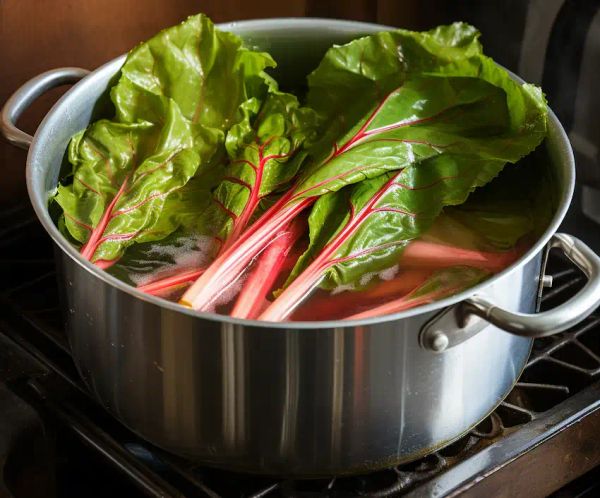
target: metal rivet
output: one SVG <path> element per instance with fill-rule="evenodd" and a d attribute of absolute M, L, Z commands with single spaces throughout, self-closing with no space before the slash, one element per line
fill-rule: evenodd
<path fill-rule="evenodd" d="M 434 333 L 430 343 L 433 351 L 439 352 L 443 351 L 448 347 L 449 343 L 449 339 L 447 335 L 442 332 L 438 331 Z"/>
<path fill-rule="evenodd" d="M 553 284 L 553 276 L 551 275 L 544 275 L 542 279 L 542 286 L 545 288 L 551 288 Z"/>

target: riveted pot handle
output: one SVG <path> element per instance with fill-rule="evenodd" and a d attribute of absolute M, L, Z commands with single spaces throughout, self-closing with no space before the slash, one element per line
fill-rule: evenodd
<path fill-rule="evenodd" d="M 45 72 L 31 79 L 21 86 L 6 102 L 2 109 L 0 117 L 0 131 L 5 138 L 12 144 L 23 149 L 28 149 L 33 139 L 32 136 L 17 128 L 16 123 L 20 115 L 40 96 L 51 89 L 64 84 L 74 83 L 85 77 L 90 71 L 74 67 L 66 67 L 64 68 L 59 68 Z"/>
<path fill-rule="evenodd" d="M 550 248 L 559 248 L 586 276 L 588 280 L 585 286 L 574 296 L 566 302 L 551 310 L 536 314 L 527 314 L 512 312 L 500 308 L 481 296 L 475 296 L 465 301 L 462 305 L 461 314 L 466 319 L 471 315 L 475 315 L 500 328 L 513 334 L 532 338 L 548 336 L 564 331 L 580 322 L 593 312 L 600 304 L 600 258 L 582 241 L 572 236 L 564 234 L 555 234 L 550 242 Z"/>

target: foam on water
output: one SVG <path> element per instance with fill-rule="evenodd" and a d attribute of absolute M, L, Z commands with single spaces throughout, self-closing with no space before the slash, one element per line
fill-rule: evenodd
<path fill-rule="evenodd" d="M 176 272 L 199 268 L 208 264 L 215 249 L 216 244 L 214 238 L 201 235 L 181 236 L 174 240 L 172 244 L 157 243 L 148 248 L 147 255 L 149 261 L 158 261 L 160 264 L 159 268 L 155 271 L 147 273 L 133 272 L 128 273 L 128 276 L 136 286 L 144 285 L 153 281 L 172 275 Z"/>

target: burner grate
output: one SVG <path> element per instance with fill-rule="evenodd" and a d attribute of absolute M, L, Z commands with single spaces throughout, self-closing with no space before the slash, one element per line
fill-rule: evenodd
<path fill-rule="evenodd" d="M 112 465 L 135 482 L 145 496 L 227 496 L 262 497 L 366 496 L 381 497 L 415 493 L 462 463 L 544 418 L 553 410 L 595 382 L 600 374 L 600 315 L 592 315 L 576 328 L 560 335 L 536 340 L 529 361 L 519 382 L 497 409 L 468 434 L 442 449 L 417 461 L 366 475 L 314 480 L 281 480 L 249 476 L 198 466 L 155 448 L 138 438 L 100 408 L 87 396 L 71 360 L 62 327 L 51 245 L 27 207 L 1 214 L 0 249 L 1 263 L 9 277 L 3 281 L 0 296 L 4 311 L 0 321 L 4 326 L 0 332 L 29 352 L 50 373 L 28 379 L 21 395 L 43 400 L 42 404 L 87 445 L 93 447 Z M 554 284 L 543 296 L 542 307 L 552 308 L 565 300 L 583 285 L 584 277 L 559 256 L 551 255 L 549 264 Z"/>

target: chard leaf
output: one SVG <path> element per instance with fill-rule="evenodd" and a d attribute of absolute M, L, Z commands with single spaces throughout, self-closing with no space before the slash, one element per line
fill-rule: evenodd
<path fill-rule="evenodd" d="M 342 285 L 356 285 L 363 275 L 378 272 L 396 263 L 407 242 L 427 232 L 444 207 L 462 205 L 473 190 L 490 182 L 502 169 L 507 162 L 514 163 L 536 147 L 540 139 L 539 134 L 509 133 L 507 120 L 502 133 L 485 121 L 485 116 L 469 118 L 485 111 L 477 106 L 470 106 L 460 114 L 462 119 L 452 119 L 449 123 L 456 142 L 441 153 L 394 172 L 389 172 L 358 184 L 320 197 L 315 204 L 309 218 L 311 244 L 306 252 L 299 260 L 288 280 L 288 284 L 302 272 L 328 245 L 338 244 L 323 267 L 324 272 L 321 286 L 329 290 Z M 499 249 L 510 247 L 527 231 L 534 228 L 541 219 L 523 215 L 518 206 L 509 202 L 516 197 L 508 195 L 503 187 L 492 198 L 493 189 L 471 204 L 448 210 L 448 214 L 472 229 L 479 230 L 496 244 L 490 244 Z M 342 221 L 332 220 L 331 213 L 335 211 L 340 220 L 340 206 L 348 198 Z M 522 207 L 527 192 L 522 189 L 512 189 L 519 192 Z M 498 109 L 490 108 L 492 122 L 498 118 Z M 431 127 L 424 132 L 435 133 L 439 132 Z M 337 241 L 345 229 L 343 242 Z M 519 181 L 512 174 L 510 180 Z M 534 206 L 541 201 L 536 198 Z M 504 234 L 500 231 L 504 223 Z M 514 216 L 507 216 L 511 211 Z"/>
<path fill-rule="evenodd" d="M 482 52 L 478 39 L 479 33 L 474 27 L 464 23 L 455 23 L 449 26 L 441 26 L 427 32 L 415 32 L 404 30 L 378 33 L 355 40 L 342 46 L 335 46 L 327 52 L 318 67 L 308 78 L 309 89 L 308 104 L 319 112 L 325 119 L 331 134 L 345 133 L 371 109 L 381 98 L 400 86 L 413 75 L 438 74 L 442 73 L 459 74 L 469 63 L 476 63 Z"/>
<path fill-rule="evenodd" d="M 60 185 L 54 200 L 63 208 L 63 216 L 59 224 L 70 236 L 81 244 L 81 255 L 103 267 L 115 262 L 131 244 L 159 240 L 182 226 L 198 228 L 206 219 L 204 212 L 214 183 L 205 180 L 222 161 L 226 131 L 244 116 L 244 109 L 276 89 L 276 84 L 263 70 L 275 64 L 268 54 L 250 51 L 242 47 L 241 40 L 232 34 L 219 32 L 205 16 L 198 15 L 177 26 L 165 30 L 136 48 L 129 54 L 111 94 L 116 112 L 114 120 L 101 120 L 74 136 L 69 147 L 69 160 L 73 166 L 72 183 Z M 186 184 L 194 177 L 201 177 L 205 183 L 201 189 Z"/>
<path fill-rule="evenodd" d="M 116 116 L 119 121 L 132 122 L 140 120 L 160 122 L 164 116 L 162 110 L 170 99 L 174 100 L 189 121 L 211 128 L 226 130 L 235 123 L 240 104 L 252 98 L 264 98 L 269 87 L 275 85 L 274 81 L 264 73 L 265 68 L 274 67 L 275 63 L 268 53 L 250 51 L 243 47 L 241 39 L 235 35 L 217 30 L 207 16 L 200 14 L 188 18 L 185 22 L 162 31 L 130 52 L 122 69 L 119 82 L 110 92 L 117 111 Z"/>
<path fill-rule="evenodd" d="M 179 198 L 181 190 L 194 175 L 201 160 L 201 153 L 208 150 L 208 155 L 212 156 L 212 144 L 207 143 L 205 148 L 194 147 L 194 138 L 188 122 L 181 114 L 177 106 L 172 102 L 163 127 L 147 122 L 130 124 L 116 123 L 105 120 L 98 121 L 73 139 L 69 148 L 69 160 L 74 166 L 73 184 L 66 186 L 60 185 L 55 199 L 64 211 L 65 226 L 73 237 L 83 244 L 82 253 L 92 261 L 109 261 L 120 257 L 125 248 L 134 241 L 141 242 L 161 239 L 179 226 L 177 211 L 162 212 L 168 197 Z"/>
<path fill-rule="evenodd" d="M 482 54 L 477 31 L 468 25 L 458 23 L 420 34 L 402 30 L 372 35 L 329 50 L 320 65 L 309 77 L 308 101 L 326 124 L 322 139 L 310 149 L 311 160 L 294 192 L 293 200 L 322 195 L 356 182 L 411 165 L 441 154 L 466 154 L 469 147 L 477 147 L 477 154 L 492 156 L 499 160 L 509 161 L 524 150 L 528 153 L 542 140 L 546 132 L 545 100 L 537 87 L 517 84 L 489 58 Z M 488 137 L 495 137 L 496 143 L 488 145 Z M 502 138 L 504 147 L 499 147 Z"/>
<path fill-rule="evenodd" d="M 311 234 L 311 244 L 292 272 L 288 283 L 309 268 L 319 276 L 321 287 L 331 290 L 342 285 L 356 284 L 368 274 L 373 274 L 394 265 L 408 242 L 418 237 L 429 229 L 444 206 L 462 204 L 473 189 L 490 181 L 504 165 L 504 161 L 474 157 L 443 154 L 396 172 L 390 172 L 373 179 L 366 180 L 350 188 L 352 193 L 337 192 L 320 197 L 309 219 L 309 227 Z M 322 247 L 316 241 L 323 241 L 326 237 L 319 233 L 323 230 L 331 230 L 330 224 L 324 223 L 320 214 L 328 211 L 322 204 L 334 203 L 339 205 L 338 196 L 346 196 L 348 200 L 345 219 Z"/>
<path fill-rule="evenodd" d="M 444 209 L 444 220 L 437 220 L 434 226 L 435 234 L 431 230 L 426 234 L 428 237 L 435 236 L 443 240 L 449 240 L 458 246 L 487 251 L 503 251 L 513 248 L 526 236 L 532 243 L 545 231 L 556 210 L 556 200 L 552 194 L 555 188 L 544 158 L 535 159 L 529 156 L 514 167 L 505 168 L 495 180 L 484 187 L 473 192 L 465 204 Z M 471 246 L 459 236 L 461 229 L 464 234 L 471 234 Z M 446 221 L 454 228 L 446 227 L 446 233 L 439 233 Z"/>
<path fill-rule="evenodd" d="M 459 23 L 421 34 L 402 30 L 368 36 L 329 50 L 320 65 L 309 77 L 308 103 L 323 122 L 319 141 L 308 148 L 308 158 L 293 188 L 255 222 L 248 233 L 217 259 L 186 293 L 181 302 L 198 310 L 208 310 L 225 292 L 251 260 L 269 244 L 270 237 L 316 201 L 315 212 L 332 213 L 335 209 L 327 205 L 343 189 L 355 184 L 345 216 L 336 230 L 322 215 L 315 214 L 310 226 L 311 247 L 298 264 L 286 288 L 260 318 L 277 321 L 285 319 L 317 284 L 328 288 L 355 283 L 362 275 L 384 268 L 397 258 L 408 241 L 418 237 L 428 229 L 444 207 L 463 203 L 470 192 L 492 180 L 507 163 L 514 163 L 537 147 L 546 135 L 546 103 L 539 88 L 514 82 L 507 72 L 482 53 L 477 30 L 467 25 Z"/>
<path fill-rule="evenodd" d="M 226 168 L 223 179 L 213 194 L 214 207 L 222 216 L 220 234 L 223 239 L 235 240 L 247 226 L 256 213 L 262 200 L 275 191 L 284 188 L 296 174 L 306 154 L 301 147 L 305 142 L 313 139 L 316 127 L 316 116 L 311 109 L 300 107 L 297 98 L 290 94 L 273 92 L 266 98 L 261 106 L 247 107 L 245 118 L 231 128 L 227 135 L 226 144 L 231 161 Z"/>

